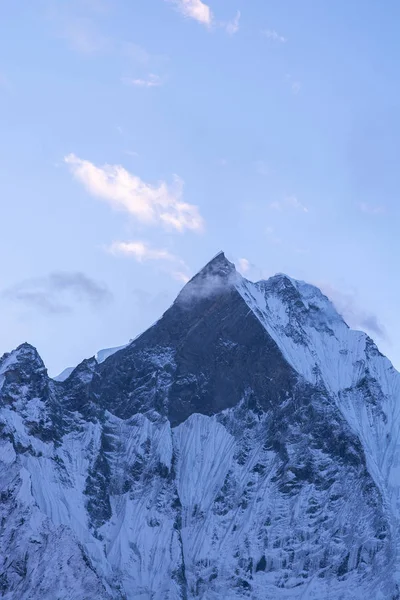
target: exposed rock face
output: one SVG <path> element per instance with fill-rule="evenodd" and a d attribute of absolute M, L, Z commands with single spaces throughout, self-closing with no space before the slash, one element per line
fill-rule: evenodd
<path fill-rule="evenodd" d="M 325 296 L 314 287 L 282 275 L 254 284 L 243 279 L 221 253 L 188 283 L 160 320 L 140 337 L 102 361 L 86 360 L 63 381 L 51 381 L 36 350 L 27 344 L 0 359 L 0 592 L 5 599 L 45 599 L 209 600 L 327 598 L 333 600 L 398 599 L 399 546 L 400 376 L 365 334 L 350 330 Z"/>

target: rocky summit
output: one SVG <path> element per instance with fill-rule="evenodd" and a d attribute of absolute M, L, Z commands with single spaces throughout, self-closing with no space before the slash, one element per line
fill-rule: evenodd
<path fill-rule="evenodd" d="M 0 358 L 0 597 L 6 600 L 296 600 L 394 600 L 400 598 L 400 375 L 366 334 L 349 328 L 330 302 L 316 287 L 280 274 L 255 284 L 240 276 L 221 252 L 183 288 L 175 301 L 157 323 L 123 348 L 84 361 L 58 381 L 50 378 L 36 350 L 26 343 Z"/>

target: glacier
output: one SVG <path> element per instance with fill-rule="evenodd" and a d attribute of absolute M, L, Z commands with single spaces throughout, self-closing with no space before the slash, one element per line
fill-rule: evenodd
<path fill-rule="evenodd" d="M 62 378 L 51 379 L 36 349 L 26 343 L 0 358 L 0 594 L 6 600 L 103 600 L 202 600 L 399 599 L 400 572 L 400 375 L 365 333 L 350 329 L 326 296 L 316 287 L 281 274 L 259 282 L 247 281 L 220 252 L 184 287 L 173 304 L 153 326 L 128 344 L 85 360 Z"/>

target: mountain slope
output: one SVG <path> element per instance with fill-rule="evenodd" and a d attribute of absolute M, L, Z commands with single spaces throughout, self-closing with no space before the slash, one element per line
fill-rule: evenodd
<path fill-rule="evenodd" d="M 4 598 L 86 598 L 175 600 L 328 598 L 332 600 L 369 598 L 398 599 L 399 547 L 399 424 L 400 376 L 365 334 L 350 330 L 325 296 L 317 288 L 282 275 L 255 284 L 243 279 L 221 252 L 183 288 L 175 302 L 154 326 L 100 363 L 93 358 L 81 363 L 65 381 L 51 381 L 35 349 L 26 344 L 0 360 L 0 468 L 2 572 L 0 586 Z"/>

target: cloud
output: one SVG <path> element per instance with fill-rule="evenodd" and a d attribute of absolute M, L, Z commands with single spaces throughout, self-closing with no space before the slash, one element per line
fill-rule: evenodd
<path fill-rule="evenodd" d="M 139 262 L 159 260 L 177 262 L 183 263 L 180 258 L 163 249 L 154 248 L 145 242 L 141 241 L 131 241 L 129 242 L 114 242 L 109 249 L 112 254 L 121 254 L 132 257 Z"/>
<path fill-rule="evenodd" d="M 126 63 L 125 70 L 126 75 L 120 78 L 124 84 L 143 88 L 153 88 L 162 86 L 166 80 L 165 74 L 161 76 L 157 74 L 157 71 L 164 73 L 168 57 L 164 55 L 152 55 L 143 47 L 133 43 L 121 42 L 117 47 Z M 132 65 L 135 65 L 135 75 L 132 75 Z M 138 69 L 140 74 L 138 75 Z"/>
<path fill-rule="evenodd" d="M 151 55 L 143 47 L 133 43 L 128 42 L 123 44 L 123 54 L 135 62 L 143 66 L 147 66 L 151 60 Z"/>
<path fill-rule="evenodd" d="M 213 20 L 213 16 L 211 10 L 208 5 L 200 0 L 166 0 L 166 1 L 175 5 L 177 10 L 184 16 L 193 19 L 206 26 L 210 26 Z"/>
<path fill-rule="evenodd" d="M 177 302 L 178 302 L 184 305 L 189 305 L 227 290 L 231 284 L 232 284 L 236 281 L 238 276 L 236 272 L 233 272 L 232 274 L 226 277 L 216 274 L 209 274 L 204 277 L 198 275 L 191 280 L 189 284 L 184 287 L 177 298 Z"/>
<path fill-rule="evenodd" d="M 94 280 L 80 272 L 54 272 L 45 277 L 27 279 L 7 289 L 2 292 L 3 297 L 31 308 L 47 314 L 54 314 L 71 312 L 74 304 L 83 302 L 93 307 L 100 307 L 111 300 L 112 295 L 106 286 Z"/>
<path fill-rule="evenodd" d="M 122 78 L 123 83 L 134 86 L 139 87 L 146 88 L 159 87 L 163 85 L 163 81 L 161 77 L 155 74 L 151 73 L 145 78 L 128 78 L 126 77 Z"/>
<path fill-rule="evenodd" d="M 239 30 L 239 25 L 241 16 L 241 12 L 238 10 L 234 18 L 229 21 L 215 21 L 214 16 L 209 6 L 201 0 L 164 0 L 174 5 L 179 12 L 185 17 L 193 19 L 197 21 L 201 24 L 209 28 L 214 25 L 225 30 L 230 35 L 236 34 Z"/>
<path fill-rule="evenodd" d="M 308 208 L 300 203 L 296 196 L 292 195 L 285 198 L 285 204 L 295 209 L 300 210 L 307 213 L 308 212 Z"/>
<path fill-rule="evenodd" d="M 294 77 L 289 73 L 287 74 L 286 75 L 286 80 L 288 83 L 290 87 L 292 94 L 297 95 L 300 91 L 302 87 L 302 85 L 301 81 L 300 81 Z"/>
<path fill-rule="evenodd" d="M 169 229 L 181 232 L 185 230 L 199 231 L 203 229 L 204 223 L 197 206 L 182 201 L 183 189 L 183 181 L 176 175 L 172 187 L 163 181 L 155 185 L 148 184 L 119 165 L 105 165 L 100 168 L 89 161 L 81 159 L 71 153 L 63 159 L 69 167 L 73 175 L 85 188 L 92 195 L 104 200 L 113 207 L 127 212 L 143 223 L 150 225 L 161 225 Z"/>
<path fill-rule="evenodd" d="M 262 278 L 262 270 L 255 264 L 251 262 L 245 258 L 240 258 L 235 261 L 236 266 L 236 270 L 244 277 L 253 281 Z"/>
<path fill-rule="evenodd" d="M 320 284 L 319 287 L 324 294 L 329 297 L 338 311 L 351 328 L 365 330 L 373 335 L 378 335 L 382 340 L 387 340 L 387 333 L 384 326 L 380 322 L 378 316 L 367 311 L 360 306 L 357 299 L 356 293 L 352 292 L 344 292 L 340 291 L 328 284 Z"/>
<path fill-rule="evenodd" d="M 168 55 L 162 54 L 150 54 L 147 49 L 138 44 L 131 42 L 121 41 L 118 46 L 122 57 L 135 64 L 144 67 L 149 67 L 149 65 L 156 65 L 160 66 L 163 65 L 169 61 Z"/>
<path fill-rule="evenodd" d="M 91 55 L 97 54 L 105 51 L 110 48 L 111 42 L 108 38 L 99 33 L 93 26 L 89 19 L 73 19 L 65 21 L 60 36 L 65 39 L 74 50 L 82 54 Z"/>
<path fill-rule="evenodd" d="M 171 274 L 173 278 L 177 280 L 178 281 L 182 282 L 185 284 L 190 280 L 190 276 L 185 273 L 182 271 L 173 271 Z"/>
<path fill-rule="evenodd" d="M 269 207 L 272 209 L 281 211 L 286 209 L 293 210 L 302 211 L 300 212 L 309 213 L 309 209 L 299 201 L 295 195 L 291 195 L 286 197 L 280 202 L 276 201 L 270 203 Z"/>
<path fill-rule="evenodd" d="M 279 34 L 274 30 L 264 30 L 262 33 L 269 39 L 273 41 L 274 42 L 282 43 L 286 43 L 287 39 L 283 36 Z"/>
<path fill-rule="evenodd" d="M 375 215 L 385 214 L 386 213 L 386 209 L 384 206 L 380 205 L 372 205 L 368 203 L 362 202 L 360 203 L 359 204 L 359 209 L 366 214 Z"/>
<path fill-rule="evenodd" d="M 166 81 L 165 69 L 169 59 L 166 55 L 155 54 L 151 54 L 143 47 L 131 42 L 120 42 L 115 44 L 117 49 L 125 63 L 124 74 L 120 79 L 124 84 L 143 88 L 154 88 L 162 86 Z M 162 76 L 156 74 L 161 72 Z M 134 71 L 131 70 L 134 65 Z"/>
<path fill-rule="evenodd" d="M 70 0 L 70 2 L 61 2 L 57 0 L 48 0 L 49 7 L 47 13 L 47 18 L 51 22 L 53 33 L 60 39 L 64 39 L 70 48 L 81 54 L 91 56 L 106 53 L 124 65 L 125 72 L 130 76 L 132 65 L 140 69 L 140 77 L 126 77 L 126 79 L 141 81 L 143 87 L 153 87 L 162 83 L 161 78 L 152 74 L 160 70 L 164 70 L 166 62 L 169 60 L 167 56 L 158 54 L 154 55 L 149 53 L 145 48 L 133 42 L 103 34 L 96 23 L 100 23 L 97 17 L 106 15 L 112 7 L 112 2 L 99 0 Z M 144 77 L 142 71 L 150 72 L 149 77 Z"/>
<path fill-rule="evenodd" d="M 243 275 L 245 275 L 250 270 L 251 266 L 249 261 L 245 258 L 239 258 L 237 262 L 237 268 L 239 272 Z"/>
<path fill-rule="evenodd" d="M 101 33 L 96 25 L 96 14 L 104 13 L 105 8 L 104 3 L 97 0 L 71 0 L 68 2 L 59 2 L 59 0 L 47 0 L 45 12 L 46 18 L 51 28 L 52 33 L 56 38 L 65 40 L 70 48 L 79 53 L 85 55 L 95 55 L 114 48 L 114 41 Z"/>
<path fill-rule="evenodd" d="M 158 262 L 171 265 L 165 271 L 176 280 L 185 283 L 190 279 L 188 272 L 189 270 L 186 264 L 180 257 L 173 254 L 165 249 L 153 247 L 146 242 L 138 240 L 127 242 L 115 242 L 110 246 L 109 250 L 112 254 L 130 256 L 140 263 L 151 261 Z"/>
<path fill-rule="evenodd" d="M 225 27 L 226 28 L 226 32 L 230 35 L 232 35 L 236 34 L 239 30 L 239 25 L 241 14 L 242 13 L 238 10 L 234 19 L 227 23 Z"/>

